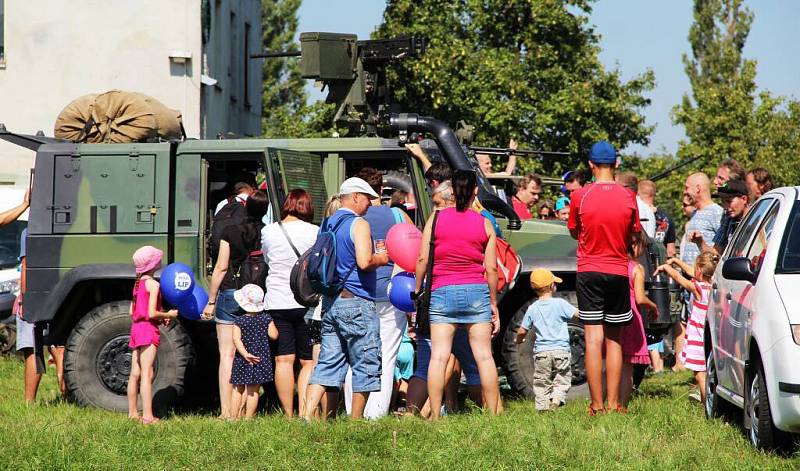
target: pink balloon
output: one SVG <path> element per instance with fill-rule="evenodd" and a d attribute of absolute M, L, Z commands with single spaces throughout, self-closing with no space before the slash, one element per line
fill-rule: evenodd
<path fill-rule="evenodd" d="M 386 247 L 389 257 L 398 265 L 405 270 L 410 272 L 414 272 L 419 255 L 421 246 L 422 234 L 418 228 L 412 223 L 402 223 L 393 226 L 388 232 L 386 238 Z"/>

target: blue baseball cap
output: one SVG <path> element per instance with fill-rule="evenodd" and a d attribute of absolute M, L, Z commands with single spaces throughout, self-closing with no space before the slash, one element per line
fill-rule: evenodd
<path fill-rule="evenodd" d="M 555 206 L 555 211 L 559 211 L 570 205 L 570 200 L 565 197 L 561 197 L 556 201 Z"/>
<path fill-rule="evenodd" d="M 589 161 L 596 164 L 615 164 L 617 160 L 616 151 L 612 144 L 604 140 L 595 143 L 592 146 L 589 153 Z"/>

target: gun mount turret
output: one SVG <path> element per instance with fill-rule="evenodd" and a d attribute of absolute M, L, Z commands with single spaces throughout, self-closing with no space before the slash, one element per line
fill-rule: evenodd
<path fill-rule="evenodd" d="M 422 38 L 405 38 L 370 40 L 358 40 L 356 35 L 320 32 L 306 32 L 300 34 L 300 51 L 272 52 L 250 55 L 253 58 L 300 57 L 301 77 L 321 82 L 328 91 L 326 103 L 336 103 L 335 125 L 349 129 L 357 135 L 377 135 L 381 124 L 387 124 L 385 117 L 393 111 L 391 101 L 391 90 L 385 72 L 386 65 L 421 55 L 425 51 L 426 43 Z"/>

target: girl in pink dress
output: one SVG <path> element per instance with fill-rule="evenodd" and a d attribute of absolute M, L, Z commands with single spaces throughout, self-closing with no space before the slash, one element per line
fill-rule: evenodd
<path fill-rule="evenodd" d="M 621 334 L 621 344 L 623 356 L 623 361 L 620 391 L 620 399 L 621 405 L 619 411 L 627 412 L 626 408 L 630 399 L 633 387 L 633 378 L 634 364 L 649 365 L 650 359 L 643 325 L 642 312 L 646 310 L 652 316 L 657 312 L 657 306 L 646 296 L 644 287 L 645 277 L 644 268 L 637 261 L 645 251 L 647 242 L 642 233 L 633 233 L 632 244 L 628 251 L 629 258 L 628 267 L 628 272 L 630 291 L 630 304 L 634 314 L 632 322 L 623 328 Z"/>
<path fill-rule="evenodd" d="M 701 404 L 705 403 L 705 389 L 706 363 L 704 343 L 704 333 L 712 279 L 720 258 L 717 254 L 709 251 L 704 251 L 696 258 L 694 268 L 676 258 L 669 258 L 665 264 L 658 267 L 656 273 L 661 271 L 665 272 L 692 295 L 692 304 L 686 328 L 685 342 L 682 354 L 683 363 L 685 368 L 694 371 L 694 377 L 701 396 Z M 686 273 L 693 273 L 693 278 L 689 281 L 679 271 L 672 267 L 673 263 Z"/>
<path fill-rule="evenodd" d="M 163 313 L 161 305 L 160 285 L 153 277 L 154 272 L 161 266 L 163 252 L 151 246 L 145 246 L 138 249 L 133 256 L 136 273 L 136 279 L 133 290 L 133 298 L 130 309 L 132 321 L 129 346 L 132 350 L 131 369 L 127 389 L 129 408 L 129 417 L 140 421 L 146 425 L 159 421 L 153 416 L 152 405 L 152 396 L 153 368 L 160 339 L 159 325 L 168 325 L 171 320 L 177 317 L 177 310 L 171 310 Z M 143 415 L 139 418 L 137 402 L 140 392 Z"/>

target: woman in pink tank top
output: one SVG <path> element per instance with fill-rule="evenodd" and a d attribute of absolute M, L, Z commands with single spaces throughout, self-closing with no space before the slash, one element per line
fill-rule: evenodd
<path fill-rule="evenodd" d="M 133 299 L 130 309 L 132 321 L 129 346 L 132 350 L 131 369 L 127 389 L 130 418 L 138 420 L 147 425 L 157 421 L 152 412 L 152 398 L 153 368 L 160 339 L 159 326 L 168 323 L 178 315 L 176 309 L 164 313 L 161 306 L 160 285 L 152 276 L 161 265 L 163 251 L 150 246 L 143 246 L 132 255 L 136 272 L 136 280 L 133 290 Z M 141 393 L 141 398 L 143 414 L 141 419 L 138 414 L 138 397 Z"/>
<path fill-rule="evenodd" d="M 429 313 L 431 336 L 431 356 L 428 371 L 428 387 L 432 419 L 439 418 L 444 387 L 446 365 L 452 350 L 453 340 L 457 327 L 468 330 L 470 345 L 478 367 L 485 406 L 493 415 L 501 411 L 496 365 L 492 356 L 491 337 L 500 329 L 496 297 L 497 278 L 496 255 L 496 235 L 490 222 L 471 208 L 477 194 L 477 183 L 474 171 L 456 170 L 452 182 L 457 207 L 439 210 L 433 235 L 434 243 L 432 289 Z M 433 216 L 427 221 L 423 234 L 421 251 L 416 270 L 418 292 L 427 269 L 433 221 Z"/>

